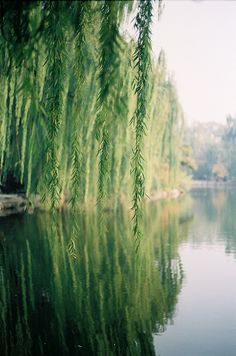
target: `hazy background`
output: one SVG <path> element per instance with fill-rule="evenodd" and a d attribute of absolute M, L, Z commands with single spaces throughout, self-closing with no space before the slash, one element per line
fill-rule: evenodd
<path fill-rule="evenodd" d="M 188 123 L 196 121 L 204 122 L 211 121 L 215 121 L 221 123 L 225 123 L 225 119 L 228 114 L 235 115 L 236 111 L 236 1 L 218 0 L 165 0 L 165 7 L 159 23 L 157 19 L 157 8 L 155 11 L 153 22 L 153 50 L 157 55 L 161 46 L 166 52 L 168 68 L 174 75 L 179 95 L 185 114 Z"/>

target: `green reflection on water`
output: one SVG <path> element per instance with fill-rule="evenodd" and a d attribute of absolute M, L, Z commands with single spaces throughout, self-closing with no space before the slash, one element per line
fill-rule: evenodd
<path fill-rule="evenodd" d="M 71 240 L 74 216 L 67 214 L 53 216 L 43 213 L 38 213 L 34 216 L 14 217 L 2 219 L 0 234 L 0 326 L 0 355 L 155 355 L 152 334 L 163 331 L 168 321 L 173 318 L 178 295 L 182 286 L 183 272 L 177 250 L 179 242 L 186 237 L 190 219 L 185 212 L 187 202 L 176 202 L 148 205 L 146 215 L 144 230 L 144 237 L 141 243 L 138 255 L 134 253 L 134 240 L 131 230 L 130 216 L 120 209 L 116 214 L 109 212 L 105 214 L 104 225 L 102 229 L 97 217 L 94 213 L 82 214 L 76 217 L 79 228 L 79 236 L 73 243 L 75 248 L 71 254 Z"/>

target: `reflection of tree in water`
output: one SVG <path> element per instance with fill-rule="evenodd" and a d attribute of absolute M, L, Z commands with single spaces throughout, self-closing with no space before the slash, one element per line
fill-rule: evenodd
<path fill-rule="evenodd" d="M 214 244 L 217 237 L 216 232 L 218 230 L 218 226 L 220 218 L 221 211 L 221 207 L 223 200 L 222 194 L 224 190 L 204 189 L 195 189 L 192 193 L 193 201 L 193 205 L 192 210 L 194 213 L 194 222 L 192 232 L 189 237 L 189 241 L 190 241 L 194 244 L 198 245 L 201 243 Z"/>
<path fill-rule="evenodd" d="M 0 325 L 1 329 L 0 342 L 0 355 L 7 355 L 131 355 L 155 355 L 152 339 L 152 333 L 164 330 L 166 324 L 173 316 L 178 294 L 182 286 L 183 272 L 177 253 L 177 248 L 180 237 L 179 208 L 173 206 L 163 205 L 159 214 L 154 207 L 150 207 L 139 254 L 135 255 L 133 237 L 130 231 L 130 220 L 120 212 L 116 218 L 110 212 L 106 216 L 106 232 L 98 233 L 100 227 L 97 218 L 91 214 L 79 217 L 80 237 L 76 243 L 77 259 L 68 254 L 68 244 L 72 223 L 70 215 L 58 216 L 55 224 L 49 215 L 39 213 L 37 216 L 5 219 L 2 227 L 2 233 L 6 238 L 1 245 L 0 291 L 1 313 Z"/>
<path fill-rule="evenodd" d="M 221 217 L 220 222 L 221 220 L 221 231 L 223 235 L 224 239 L 226 243 L 226 253 L 233 253 L 236 257 L 236 192 L 234 189 L 230 189 L 225 193 L 226 197 L 226 202 L 224 206 L 222 207 L 220 217 Z"/>
<path fill-rule="evenodd" d="M 236 234 L 235 236 L 236 228 L 236 192 L 235 188 L 229 187 L 224 189 L 203 189 L 197 190 L 193 193 L 194 197 L 194 208 L 196 225 L 199 225 L 194 229 L 197 231 L 198 241 L 205 238 L 207 243 L 215 243 L 216 239 L 219 239 L 225 243 L 226 253 L 234 253 L 236 256 Z"/>

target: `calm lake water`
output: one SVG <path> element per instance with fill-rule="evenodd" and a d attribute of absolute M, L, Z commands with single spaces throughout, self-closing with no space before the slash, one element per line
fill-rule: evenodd
<path fill-rule="evenodd" d="M 121 209 L 116 213 L 106 212 L 102 222 L 92 212 L 75 216 L 67 214 L 54 216 L 44 213 L 38 213 L 32 216 L 17 216 L 0 219 L 0 356 L 17 355 L 105 355 L 218 356 L 236 356 L 236 191 L 225 190 L 199 189 L 180 199 L 167 202 L 150 203 L 146 206 L 144 233 L 138 255 L 134 251 L 134 241 L 131 230 L 130 215 Z"/>

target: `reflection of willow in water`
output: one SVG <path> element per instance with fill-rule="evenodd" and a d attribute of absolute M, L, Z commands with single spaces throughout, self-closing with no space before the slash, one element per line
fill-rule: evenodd
<path fill-rule="evenodd" d="M 150 207 L 149 218 L 153 224 L 147 223 L 146 238 L 142 240 L 139 256 L 134 254 L 133 236 L 130 232 L 130 220 L 120 212 L 116 218 L 109 212 L 106 216 L 106 233 L 98 235 L 99 228 L 97 218 L 91 214 L 79 217 L 80 239 L 76 241 L 77 259 L 68 254 L 68 243 L 71 230 L 71 217 L 67 215 L 59 215 L 54 224 L 52 216 L 40 213 L 35 216 L 5 219 L 1 225 L 0 304 L 0 323 L 1 333 L 0 355 L 154 355 L 152 333 L 162 331 L 168 320 L 172 318 L 178 294 L 182 285 L 183 274 L 177 252 L 178 241 L 180 237 L 179 211 L 163 206 L 158 217 L 155 207 Z M 158 228 L 162 222 L 162 229 Z"/>

